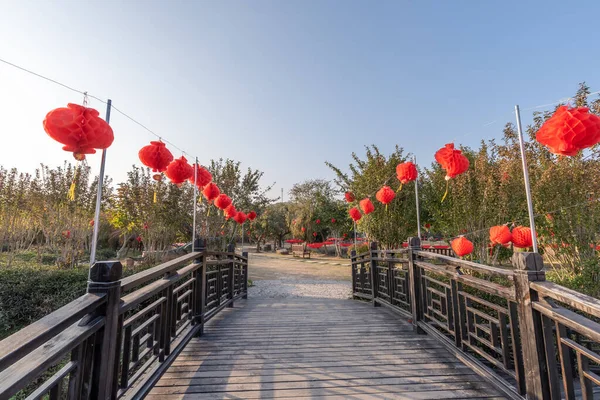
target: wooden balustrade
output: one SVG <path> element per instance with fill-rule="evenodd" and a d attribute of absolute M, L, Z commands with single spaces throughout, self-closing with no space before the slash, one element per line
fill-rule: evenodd
<path fill-rule="evenodd" d="M 247 252 L 240 256 L 231 250 L 227 252 L 194 252 L 123 279 L 121 263 L 117 262 L 98 262 L 92 267 L 88 293 L 0 342 L 0 399 L 8 399 L 17 394 L 19 398 L 36 399 L 97 399 L 140 398 L 149 390 L 191 337 L 202 334 L 204 324 L 225 307 L 233 306 L 234 300 L 247 297 L 248 263 Z"/>
<path fill-rule="evenodd" d="M 600 301 L 546 281 L 541 256 L 533 253 L 514 253 L 512 269 L 498 268 L 466 261 L 430 249 L 422 250 L 418 238 L 410 238 L 408 248 L 396 250 L 378 250 L 376 244 L 372 244 L 370 251 L 359 255 L 351 253 L 353 295 L 356 299 L 371 300 L 375 306 L 385 306 L 411 321 L 416 331 L 434 336 L 475 371 L 485 376 L 510 398 L 549 399 L 590 399 L 600 395 Z"/>

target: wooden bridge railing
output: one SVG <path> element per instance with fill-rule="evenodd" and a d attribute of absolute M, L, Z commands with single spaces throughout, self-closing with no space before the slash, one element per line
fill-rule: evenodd
<path fill-rule="evenodd" d="M 121 280 L 123 268 L 119 262 L 98 262 L 92 268 L 87 293 L 79 298 L 0 342 L 0 399 L 8 399 L 15 395 L 19 398 L 36 399 L 96 399 L 141 398 L 152 386 L 193 335 L 202 335 L 204 324 L 225 307 L 232 307 L 234 300 L 247 297 L 248 267 L 247 253 L 201 251 L 189 254 Z"/>
<path fill-rule="evenodd" d="M 376 244 L 372 244 L 369 252 L 358 255 L 352 254 L 353 297 L 372 301 L 375 306 L 386 306 L 408 319 L 419 332 L 434 336 L 474 370 L 486 377 L 511 398 L 549 399 L 591 399 L 600 394 L 600 301 L 590 297 L 546 281 L 541 255 L 534 253 L 516 253 L 513 257 L 513 269 L 498 268 L 475 263 L 421 249 L 418 238 L 411 238 L 409 247 L 398 250 L 378 250 Z"/>

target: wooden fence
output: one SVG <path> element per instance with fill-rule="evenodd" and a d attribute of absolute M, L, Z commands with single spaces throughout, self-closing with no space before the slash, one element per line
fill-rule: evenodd
<path fill-rule="evenodd" d="M 122 279 L 122 265 L 118 262 L 98 262 L 92 267 L 88 293 L 0 342 L 0 399 L 8 399 L 15 395 L 19 398 L 36 399 L 106 399 L 143 397 L 192 336 L 202 334 L 204 324 L 225 307 L 232 307 L 235 300 L 247 296 L 248 269 L 247 254 L 239 255 L 232 252 L 215 252 L 203 251 L 189 254 L 126 278 Z"/>
<path fill-rule="evenodd" d="M 496 268 L 421 249 L 419 238 L 410 238 L 408 248 L 397 250 L 378 250 L 376 244 L 372 244 L 369 252 L 358 255 L 352 253 L 352 277 L 354 297 L 372 301 L 374 306 L 386 306 L 411 321 L 416 330 L 434 336 L 471 368 L 486 377 L 511 398 L 548 399 L 592 399 L 600 394 L 600 301 L 596 299 L 546 281 L 541 255 L 534 253 L 516 253 L 513 257 L 513 269 Z"/>

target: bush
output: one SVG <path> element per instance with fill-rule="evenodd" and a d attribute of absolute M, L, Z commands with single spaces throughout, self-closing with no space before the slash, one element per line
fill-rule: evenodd
<path fill-rule="evenodd" d="M 30 324 L 81 296 L 86 292 L 89 269 L 85 267 L 70 269 L 60 269 L 56 267 L 35 266 L 31 267 L 26 267 L 0 268 L 0 340 Z M 156 265 L 143 265 L 123 269 L 123 276 L 129 276 Z"/>
<path fill-rule="evenodd" d="M 5 337 L 57 309 L 85 293 L 87 282 L 88 268 L 62 270 L 54 268 L 50 269 L 31 267 L 12 268 L 0 269 L 0 339 Z"/>
<path fill-rule="evenodd" d="M 354 245 L 348 247 L 348 255 L 350 255 L 352 250 L 353 250 L 356 248 L 356 254 L 358 255 L 369 251 L 369 245 L 367 244 L 359 244 L 359 245 L 355 247 Z"/>

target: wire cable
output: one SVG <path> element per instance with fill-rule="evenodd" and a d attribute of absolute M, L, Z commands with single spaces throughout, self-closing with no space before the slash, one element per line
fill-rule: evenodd
<path fill-rule="evenodd" d="M 85 91 L 79 90 L 61 82 L 38 73 L 8 61 L 0 58 L 0 62 L 17 69 L 62 87 L 69 90 L 94 99 L 106 105 L 108 100 L 104 100 Z M 112 109 L 139 126 L 159 139 L 189 157 L 194 157 L 170 141 L 169 141 L 129 115 L 115 107 L 114 103 L 111 105 Z"/>

